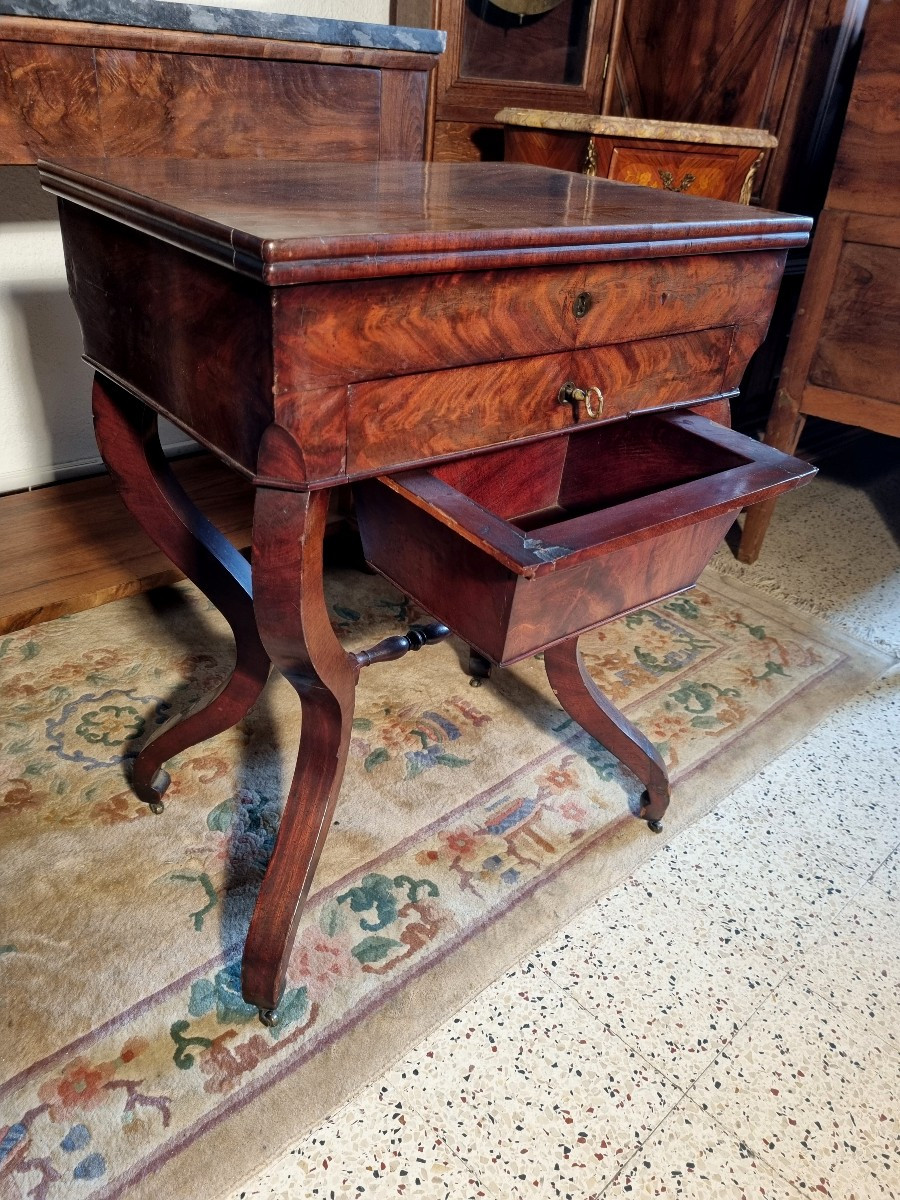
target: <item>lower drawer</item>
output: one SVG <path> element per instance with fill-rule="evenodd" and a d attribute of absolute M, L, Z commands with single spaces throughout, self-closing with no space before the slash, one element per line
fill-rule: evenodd
<path fill-rule="evenodd" d="M 739 509 L 805 482 L 816 473 L 811 466 L 694 414 L 647 415 L 585 431 L 356 484 L 358 520 L 366 557 L 375 568 L 494 663 L 509 664 L 624 613 L 693 586 Z"/>
<path fill-rule="evenodd" d="M 566 352 L 354 384 L 349 389 L 348 445 L 347 468 L 349 473 L 396 468 L 414 460 L 438 457 L 571 428 L 575 424 L 624 417 L 635 411 L 695 401 L 720 394 L 734 336 L 732 327 L 721 327 Z M 560 403 L 559 392 L 567 381 L 590 393 L 590 402 Z"/>

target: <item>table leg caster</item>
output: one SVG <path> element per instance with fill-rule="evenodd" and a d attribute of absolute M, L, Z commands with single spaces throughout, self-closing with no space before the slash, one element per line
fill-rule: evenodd
<path fill-rule="evenodd" d="M 267 1027 L 275 1027 L 278 1023 L 278 1016 L 276 1010 L 272 1009 L 265 1009 L 259 1008 L 258 1013 L 259 1019 L 262 1024 Z"/>
<path fill-rule="evenodd" d="M 663 824 L 661 820 L 657 819 L 652 819 L 647 821 L 647 825 L 648 829 L 655 833 L 659 833 L 663 831 Z"/>
<path fill-rule="evenodd" d="M 161 768 L 155 772 L 149 783 L 133 777 L 132 786 L 139 799 L 146 803 L 154 814 L 161 814 L 164 810 L 162 798 L 172 781 L 168 772 Z"/>
<path fill-rule="evenodd" d="M 481 687 L 485 681 L 490 679 L 493 667 L 489 660 L 471 647 L 466 672 L 470 675 L 469 683 L 470 687 Z"/>

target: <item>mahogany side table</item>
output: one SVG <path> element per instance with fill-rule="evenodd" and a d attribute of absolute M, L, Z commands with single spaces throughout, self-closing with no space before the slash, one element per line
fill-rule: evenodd
<path fill-rule="evenodd" d="M 135 759 L 132 782 L 136 795 L 161 812 L 169 757 L 238 723 L 257 699 L 273 663 L 296 689 L 302 708 L 301 745 L 280 828 L 250 924 L 243 957 L 242 994 L 268 1024 L 275 1019 L 289 950 L 339 794 L 360 670 L 455 631 L 470 643 L 480 663 L 504 665 L 543 650 L 550 684 L 566 711 L 626 764 L 646 786 L 641 817 L 656 826 L 670 800 L 666 768 L 655 748 L 598 690 L 580 663 L 577 636 L 605 621 L 692 586 L 740 508 L 798 484 L 814 473 L 808 465 L 729 430 L 728 407 L 750 354 L 766 332 L 787 249 L 807 241 L 809 220 L 518 164 L 322 163 L 156 160 L 42 163 L 42 183 L 59 197 L 70 289 L 83 329 L 86 360 L 97 369 L 93 399 L 98 445 L 126 505 L 171 559 L 222 610 L 236 636 L 235 670 L 217 693 L 157 731 Z M 354 655 L 343 649 L 330 624 L 322 586 L 322 545 L 330 491 L 352 481 L 366 557 L 438 620 Z M 162 456 L 155 426 L 161 412 L 255 485 L 252 569 L 183 494 Z"/>

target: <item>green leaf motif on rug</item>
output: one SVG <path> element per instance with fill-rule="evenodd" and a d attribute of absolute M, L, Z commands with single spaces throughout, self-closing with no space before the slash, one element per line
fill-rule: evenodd
<path fill-rule="evenodd" d="M 740 693 L 736 688 L 720 688 L 716 685 L 709 683 L 698 684 L 692 681 L 687 681 L 678 689 L 668 695 L 687 712 L 694 714 L 705 714 L 714 708 L 717 697 L 728 696 L 739 697 Z"/>
<path fill-rule="evenodd" d="M 745 627 L 752 638 L 762 641 L 766 639 L 767 635 L 765 628 L 760 625 L 753 625 L 738 619 L 734 624 Z"/>
<path fill-rule="evenodd" d="M 100 744 L 110 747 L 120 746 L 131 740 L 141 736 L 145 727 L 144 718 L 130 705 L 121 706 L 109 704 L 84 713 L 74 731 L 90 744 Z"/>
<path fill-rule="evenodd" d="M 338 605 L 334 605 L 333 610 L 343 621 L 358 622 L 361 618 L 360 612 L 344 606 Z"/>
<path fill-rule="evenodd" d="M 387 937 L 370 935 L 355 945 L 351 952 L 360 964 L 379 962 L 386 958 L 392 949 L 402 948 L 402 943 Z"/>
<path fill-rule="evenodd" d="M 218 1024 L 244 1024 L 257 1018 L 258 1009 L 244 1000 L 241 994 L 241 960 L 235 959 L 217 972 L 212 979 L 205 978 L 194 981 L 191 988 L 187 1011 L 192 1017 L 201 1018 L 214 1011 Z M 292 1024 L 303 1017 L 310 1005 L 306 986 L 286 991 L 278 1007 L 279 1023 L 270 1030 L 273 1037 L 278 1037 Z M 175 1022 L 170 1031 L 176 1045 L 175 1058 L 184 1057 L 188 1045 L 196 1045 L 202 1048 L 203 1038 L 184 1038 L 189 1026 L 185 1021 Z"/>
<path fill-rule="evenodd" d="M 190 1069 L 196 1062 L 194 1055 L 190 1053 L 190 1047 L 195 1047 L 199 1049 L 207 1049 L 213 1045 L 212 1039 L 198 1036 L 186 1036 L 191 1024 L 183 1019 L 174 1022 L 170 1028 L 170 1035 L 176 1046 L 173 1058 L 176 1067 L 183 1070 Z"/>
<path fill-rule="evenodd" d="M 668 603 L 663 606 L 666 610 L 673 612 L 678 616 L 684 619 L 695 620 L 699 618 L 701 611 L 699 606 L 692 600 L 686 597 L 681 597 Z"/>
<path fill-rule="evenodd" d="M 383 747 L 380 747 L 368 754 L 364 762 L 364 768 L 369 773 L 382 763 L 390 760 L 390 755 L 387 749 Z"/>
<path fill-rule="evenodd" d="M 602 781 L 608 782 L 616 778 L 621 773 L 621 764 L 618 759 L 598 743 L 591 738 L 592 749 L 586 754 L 586 760 Z"/>
<path fill-rule="evenodd" d="M 212 979 L 204 978 L 194 981 L 191 987 L 188 1009 L 189 1014 L 194 1017 L 201 1017 L 215 1010 L 217 1020 L 221 1023 L 242 1023 L 257 1017 L 257 1008 L 249 1004 L 242 998 L 240 983 L 240 960 L 236 960 L 219 970 Z"/>
<path fill-rule="evenodd" d="M 198 873 L 173 873 L 168 877 L 172 880 L 178 882 L 199 883 L 207 897 L 207 903 L 199 909 L 189 914 L 193 921 L 195 932 L 203 931 L 205 917 L 215 908 L 218 902 L 218 895 L 209 875 L 205 872 Z"/>
<path fill-rule="evenodd" d="M 432 897 L 437 897 L 439 893 L 437 886 L 430 880 L 415 881 L 409 876 L 401 875 L 391 879 L 376 872 L 363 877 L 360 884 L 337 897 L 337 904 L 348 904 L 354 913 L 364 913 L 373 908 L 377 918 L 375 922 L 362 918 L 359 923 L 361 929 L 367 932 L 376 933 L 396 921 L 398 916 L 397 891 L 413 904 L 418 900 L 420 889 L 424 889 Z"/>
<path fill-rule="evenodd" d="M 766 661 L 764 671 L 760 674 L 752 677 L 761 682 L 777 676 L 788 678 L 790 677 L 781 665 L 770 660 Z"/>

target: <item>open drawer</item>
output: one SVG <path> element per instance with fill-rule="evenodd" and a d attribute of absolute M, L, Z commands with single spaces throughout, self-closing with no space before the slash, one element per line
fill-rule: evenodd
<path fill-rule="evenodd" d="M 646 415 L 459 460 L 432 468 L 379 477 L 354 485 L 364 552 L 370 564 L 489 659 L 499 665 L 513 662 L 622 614 L 693 586 L 740 508 L 774 496 L 813 477 L 815 468 L 695 414 Z"/>

